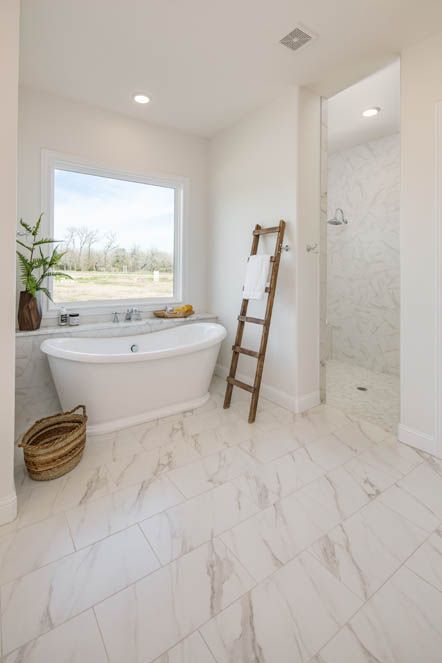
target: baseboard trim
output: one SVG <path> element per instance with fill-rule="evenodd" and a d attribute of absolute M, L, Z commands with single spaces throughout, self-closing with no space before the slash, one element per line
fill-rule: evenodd
<path fill-rule="evenodd" d="M 320 404 L 320 395 L 318 390 L 309 394 L 296 398 L 263 382 L 261 385 L 261 395 L 270 401 L 292 412 L 300 413 L 312 408 Z M 225 366 L 217 364 L 215 370 L 215 374 L 219 377 L 225 379 L 229 373 L 229 369 Z M 250 376 L 243 374 L 237 373 L 237 378 L 242 382 L 250 383 Z"/>
<path fill-rule="evenodd" d="M 296 406 L 295 413 L 301 413 L 319 405 L 321 401 L 320 400 L 320 390 L 315 391 L 300 397 L 296 399 Z"/>
<path fill-rule="evenodd" d="M 437 457 L 442 457 L 440 451 L 437 447 L 436 441 L 434 437 L 428 434 L 412 429 L 409 427 L 399 423 L 398 428 L 398 437 L 399 441 L 405 444 Z"/>
<path fill-rule="evenodd" d="M 17 513 L 17 497 L 15 492 L 1 499 L 0 500 L 0 526 L 11 522 L 16 519 Z"/>

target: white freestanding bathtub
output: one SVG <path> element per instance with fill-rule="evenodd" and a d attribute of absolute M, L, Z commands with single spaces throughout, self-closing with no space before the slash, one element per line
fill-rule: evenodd
<path fill-rule="evenodd" d="M 86 405 L 88 416 L 88 430 L 92 433 L 109 432 L 201 406 L 209 399 L 208 391 L 222 340 L 227 336 L 224 327 L 214 323 L 194 323 L 143 335 L 109 338 L 57 338 L 45 340 L 40 349 L 48 355 L 49 363 L 57 392 L 63 409 L 68 411 L 80 403 Z"/>

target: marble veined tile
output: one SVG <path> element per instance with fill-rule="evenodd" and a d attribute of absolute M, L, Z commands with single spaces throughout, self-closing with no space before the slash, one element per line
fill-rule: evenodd
<path fill-rule="evenodd" d="M 362 608 L 351 620 L 349 626 L 366 657 L 362 659 L 363 663 L 378 661 L 382 663 L 440 663 L 442 647 L 442 593 L 403 566 Z"/>
<path fill-rule="evenodd" d="M 150 424 L 145 424 L 112 433 L 98 435 L 88 436 L 85 452 L 81 463 L 98 466 L 129 456 L 140 453 L 144 450 L 141 444 L 141 440 L 146 431 L 152 427 L 157 422 L 150 422 Z"/>
<path fill-rule="evenodd" d="M 152 427 L 143 434 L 140 441 L 141 444 L 147 452 L 161 446 L 184 441 L 183 420 L 181 417 L 178 421 L 159 421 L 156 426 Z"/>
<path fill-rule="evenodd" d="M 4 653 L 8 653 L 92 606 L 102 600 L 158 568 L 159 564 L 139 528 L 134 527 L 32 572 L 2 587 L 1 592 L 3 642 Z"/>
<path fill-rule="evenodd" d="M 28 573 L 46 564 L 56 560 L 74 551 L 73 545 L 68 526 L 64 515 L 57 515 L 45 520 L 10 533 L 0 538 L 0 586 Z"/>
<path fill-rule="evenodd" d="M 427 538 L 427 533 L 409 521 L 403 518 L 378 502 L 374 501 L 312 545 L 310 551 L 326 568 L 356 594 L 364 599 L 372 595 L 385 581 L 419 546 Z"/>
<path fill-rule="evenodd" d="M 431 464 L 425 461 L 397 483 L 398 485 L 410 494 L 434 514 L 437 519 L 442 520 L 442 476 L 434 468 Z"/>
<path fill-rule="evenodd" d="M 193 633 L 163 655 L 156 659 L 155 663 L 216 663 L 211 653 L 198 631 Z"/>
<path fill-rule="evenodd" d="M 186 437 L 186 441 L 202 456 L 206 456 L 240 444 L 249 438 L 251 434 L 251 429 L 249 424 L 240 420 L 222 424 L 216 428 L 207 430 Z"/>
<path fill-rule="evenodd" d="M 253 581 L 246 571 L 219 540 L 215 540 L 198 548 L 99 604 L 95 610 L 111 663 L 149 663 L 190 634 L 251 588 Z"/>
<path fill-rule="evenodd" d="M 183 497 L 176 487 L 164 475 L 155 479 L 130 486 L 66 512 L 68 522 L 77 549 L 84 547 L 128 527 L 164 510 L 174 506 L 183 501 Z"/>
<path fill-rule="evenodd" d="M 108 465 L 109 472 L 118 488 L 128 486 L 160 476 L 163 473 L 190 463 L 199 458 L 199 456 L 195 450 L 183 440 L 179 441 L 153 449 L 134 456 L 121 459 Z"/>
<path fill-rule="evenodd" d="M 294 451 L 300 447 L 300 443 L 296 436 L 292 425 L 286 426 L 280 425 L 265 431 L 257 430 L 250 435 L 249 439 L 241 443 L 241 447 L 260 462 L 267 463 L 290 452 Z"/>
<path fill-rule="evenodd" d="M 430 583 L 442 592 L 442 529 L 437 529 L 430 537 L 408 560 L 406 566 L 422 578 Z"/>
<path fill-rule="evenodd" d="M 360 455 L 360 459 L 375 469 L 379 469 L 390 476 L 397 481 L 416 467 L 424 462 L 419 454 L 406 445 L 397 442 L 397 440 L 392 436 L 375 445 Z"/>
<path fill-rule="evenodd" d="M 281 457 L 267 464 L 258 465 L 232 481 L 236 486 L 262 509 L 269 507 L 277 501 L 323 475 L 326 471 L 311 460 L 306 449 L 301 448 L 293 453 Z"/>
<path fill-rule="evenodd" d="M 380 468 L 378 464 L 369 463 L 361 458 L 360 455 L 347 462 L 344 467 L 364 489 L 367 495 L 371 498 L 377 497 L 385 490 L 394 484 L 395 480 L 391 475 L 386 473 L 383 467 Z"/>
<path fill-rule="evenodd" d="M 254 458 L 238 447 L 232 447 L 218 453 L 203 458 L 184 467 L 179 468 L 170 472 L 169 477 L 187 498 L 193 497 L 233 479 L 245 472 L 253 470 L 259 464 Z"/>
<path fill-rule="evenodd" d="M 335 469 L 298 491 L 297 496 L 298 500 L 307 505 L 312 501 L 336 514 L 336 523 L 337 523 L 347 518 L 369 502 L 370 498 L 364 489 L 364 484 L 359 483 L 355 477 L 350 473 L 344 465 Z"/>
<path fill-rule="evenodd" d="M 309 444 L 319 438 L 322 438 L 337 430 L 350 422 L 350 419 L 341 411 L 327 405 L 320 405 L 308 411 L 295 416 L 294 429 L 295 433 L 302 444 Z"/>
<path fill-rule="evenodd" d="M 201 627 L 200 631 L 215 656 L 217 663 L 304 663 L 307 659 L 307 654 L 302 646 L 301 635 L 291 616 L 289 608 L 273 582 L 268 579 L 228 607 L 216 617 Z"/>
<path fill-rule="evenodd" d="M 62 511 L 84 504 L 107 494 L 115 489 L 115 485 L 110 476 L 105 466 L 94 467 L 82 466 L 80 462 L 80 465 L 63 478 L 63 482 L 57 495 L 54 501 L 53 508 L 54 513 Z"/>
<path fill-rule="evenodd" d="M 66 477 L 46 482 L 38 482 L 31 480 L 28 476 L 24 467 L 21 467 L 15 471 L 15 482 L 18 504 L 18 513 L 15 521 L 0 528 L 0 536 L 6 533 L 27 525 L 43 520 L 50 516 L 53 512 L 55 500 L 61 488 L 65 484 Z"/>
<path fill-rule="evenodd" d="M 14 651 L 3 659 L 3 663 L 107 663 L 107 657 L 95 617 L 92 610 L 88 610 L 67 622 Z"/>
<path fill-rule="evenodd" d="M 202 634 L 219 663 L 306 663 L 339 629 L 360 606 L 362 602 L 340 583 L 308 554 L 302 554 L 275 573 L 272 577 L 261 583 L 248 594 L 233 604 L 201 628 Z"/>
<path fill-rule="evenodd" d="M 228 421 L 238 420 L 238 418 L 233 411 L 226 410 L 226 411 L 216 409 L 209 412 L 184 418 L 183 423 L 183 427 L 185 435 L 191 435 L 200 434 L 201 432 L 217 428 Z"/>
<path fill-rule="evenodd" d="M 297 498 L 298 493 L 294 493 L 221 535 L 221 538 L 257 581 L 262 580 L 285 564 L 336 524 L 336 516 L 333 511 L 312 501 L 301 503 Z"/>
<path fill-rule="evenodd" d="M 328 471 L 343 464 L 347 461 L 355 456 L 355 452 L 347 445 L 340 441 L 336 434 L 332 433 L 308 445 L 306 449 L 312 462 L 316 463 Z"/>
<path fill-rule="evenodd" d="M 346 425 L 333 433 L 339 440 L 348 446 L 357 453 L 370 448 L 374 443 L 381 442 L 387 437 L 387 432 L 376 425 L 367 422 L 355 421 L 354 422 Z"/>
<path fill-rule="evenodd" d="M 371 654 L 357 638 L 350 627 L 346 625 L 335 636 L 310 663 L 384 663 L 379 659 L 375 659 Z"/>
<path fill-rule="evenodd" d="M 425 504 L 421 502 L 411 494 L 397 485 L 394 485 L 379 496 L 380 501 L 394 511 L 401 515 L 428 532 L 432 532 L 438 527 L 440 520 Z"/>
<path fill-rule="evenodd" d="M 232 484 L 226 483 L 205 493 L 144 521 L 141 526 L 149 542 L 162 563 L 165 564 L 187 553 L 245 519 L 253 515 L 258 511 L 258 507 L 245 496 Z"/>

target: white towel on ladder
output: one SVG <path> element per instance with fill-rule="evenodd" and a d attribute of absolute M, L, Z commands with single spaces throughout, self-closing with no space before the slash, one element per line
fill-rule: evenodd
<path fill-rule="evenodd" d="M 269 275 L 270 261 L 271 255 L 261 254 L 257 255 L 251 255 L 248 260 L 243 290 L 243 299 L 255 299 L 259 300 L 263 298 L 267 284 Z"/>

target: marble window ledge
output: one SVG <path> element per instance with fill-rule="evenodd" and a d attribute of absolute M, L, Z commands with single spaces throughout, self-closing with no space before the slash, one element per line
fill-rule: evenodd
<path fill-rule="evenodd" d="M 16 337 L 32 337 L 37 336 L 73 333 L 73 334 L 86 331 L 94 332 L 109 329 L 115 330 L 123 328 L 128 330 L 133 329 L 138 333 L 149 332 L 166 327 L 189 322 L 213 320 L 217 320 L 217 315 L 210 313 L 197 313 L 184 319 L 158 319 L 153 316 L 140 321 L 122 321 L 115 323 L 111 321 L 81 324 L 77 326 L 55 326 L 41 327 L 40 329 L 32 331 L 16 331 Z"/>

